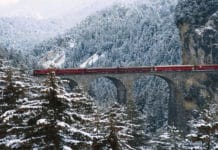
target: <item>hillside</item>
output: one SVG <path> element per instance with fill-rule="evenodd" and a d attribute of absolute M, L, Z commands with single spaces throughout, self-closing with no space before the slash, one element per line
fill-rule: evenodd
<path fill-rule="evenodd" d="M 134 66 L 149 65 L 172 64 L 178 64 L 181 62 L 180 55 L 179 40 L 178 31 L 173 21 L 174 13 L 174 5 L 166 2 L 159 6 L 160 10 L 156 11 L 153 7 L 150 7 L 145 4 L 133 6 L 134 7 L 124 6 L 114 6 L 89 17 L 79 24 L 79 25 L 60 37 L 53 39 L 48 42 L 44 42 L 35 48 L 34 51 L 36 55 L 44 54 L 47 51 L 55 49 L 65 50 L 66 58 L 65 67 L 73 67 L 78 66 L 94 55 L 98 55 L 98 60 L 91 64 L 87 65 L 87 67 L 96 66 Z"/>
<path fill-rule="evenodd" d="M 11 17 L 7 18 L 0 18 L 0 43 L 4 48 L 11 49 L 18 51 L 27 52 L 27 53 L 32 49 L 33 49 L 35 45 L 40 44 L 42 41 L 47 40 L 56 36 L 59 34 L 64 33 L 64 32 L 66 28 L 63 28 L 63 25 L 59 24 L 58 20 L 52 19 L 42 20 L 29 17 Z"/>

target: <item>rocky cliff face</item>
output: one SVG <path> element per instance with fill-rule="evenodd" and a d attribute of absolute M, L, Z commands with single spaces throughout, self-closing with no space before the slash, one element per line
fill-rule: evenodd
<path fill-rule="evenodd" d="M 176 15 L 176 23 L 180 31 L 180 35 L 182 43 L 183 57 L 183 64 L 214 64 L 218 63 L 218 0 L 184 0 L 179 2 L 177 6 Z"/>
<path fill-rule="evenodd" d="M 176 9 L 176 13 L 175 17 L 176 19 L 176 23 L 180 31 L 180 37 L 182 44 L 182 56 L 183 64 L 218 64 L 218 0 L 184 0 L 179 2 Z M 183 101 L 184 107 L 188 113 L 189 117 L 193 109 L 203 108 L 209 102 L 218 101 L 218 78 L 216 75 L 204 74 L 206 75 L 193 77 L 184 80 L 184 103 Z"/>

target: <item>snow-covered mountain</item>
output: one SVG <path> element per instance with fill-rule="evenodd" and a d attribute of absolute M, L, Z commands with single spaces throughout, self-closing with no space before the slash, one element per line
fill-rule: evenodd
<path fill-rule="evenodd" d="M 44 54 L 44 52 L 59 48 L 60 49 L 64 49 L 66 53 L 66 58 L 65 67 L 70 67 L 79 66 L 85 62 L 91 57 L 96 54 L 100 55 L 104 54 L 104 57 L 98 58 L 92 66 L 134 66 L 147 65 L 170 64 L 177 64 L 181 62 L 181 55 L 179 46 L 179 34 L 174 21 L 174 13 L 175 3 L 157 3 L 155 8 L 146 4 L 134 5 L 129 6 L 129 5 L 120 6 L 116 5 L 103 11 L 99 12 L 95 15 L 89 17 L 74 28 L 73 28 L 68 32 L 56 38 L 43 43 L 35 48 L 34 51 L 36 55 Z M 70 46 L 72 42 L 73 40 L 73 46 Z M 156 8 L 159 8 L 157 12 Z M 89 66 L 87 62 L 87 68 Z"/>
<path fill-rule="evenodd" d="M 59 34 L 63 34 L 68 29 L 72 28 L 76 24 L 88 16 L 93 14 L 96 12 L 111 6 L 115 3 L 123 3 L 123 4 L 136 2 L 138 0 L 131 0 L 125 1 L 121 0 L 115 1 L 117 0 L 105 1 L 97 0 L 87 1 L 89 0 L 74 1 L 68 0 L 64 1 L 58 0 L 54 2 L 52 1 L 48 1 L 46 2 L 34 0 L 30 1 L 22 0 L 14 0 L 10 1 L 0 1 L 0 43 L 6 48 L 17 50 L 23 50 L 28 51 L 32 49 L 36 45 L 43 41 L 48 39 L 53 38 Z"/>
<path fill-rule="evenodd" d="M 0 18 L 0 44 L 4 47 L 10 49 L 25 51 L 29 52 L 29 50 L 33 49 L 34 45 L 40 44 L 43 40 L 47 40 L 56 36 L 59 34 L 63 33 L 67 29 L 62 27 L 62 25 L 58 23 L 58 20 L 42 20 L 29 17 L 15 17 L 11 18 Z"/>

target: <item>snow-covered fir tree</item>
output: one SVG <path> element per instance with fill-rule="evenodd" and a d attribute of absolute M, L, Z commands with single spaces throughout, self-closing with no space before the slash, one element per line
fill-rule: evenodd
<path fill-rule="evenodd" d="M 50 74 L 44 85 L 34 83 L 32 84 L 33 81 L 29 80 L 16 80 L 16 82 L 22 83 L 23 87 L 28 87 L 25 85 L 30 85 L 28 92 L 24 94 L 24 97 L 20 97 L 16 101 L 13 108 L 10 108 L 6 110 L 1 114 L 0 119 L 1 127 L 0 146 L 1 149 L 68 149 L 82 149 L 86 150 L 90 149 L 92 141 L 92 134 L 88 132 L 91 131 L 91 126 L 92 118 L 93 106 L 93 101 L 88 98 L 82 93 L 79 92 L 75 93 L 67 93 L 61 84 L 61 81 L 52 74 Z"/>
<path fill-rule="evenodd" d="M 108 149 L 117 150 L 130 150 L 135 148 L 130 145 L 129 146 L 129 141 L 134 138 L 132 135 L 133 129 L 133 125 L 129 119 L 128 120 L 128 115 L 126 111 L 126 107 L 122 106 L 117 103 L 113 103 L 108 109 L 109 110 L 104 110 L 104 112 L 99 113 L 101 112 L 96 113 L 95 126 L 95 135 L 93 139 L 93 150 L 100 150 L 104 148 Z"/>
<path fill-rule="evenodd" d="M 23 77 L 22 79 L 21 74 L 15 74 L 18 72 L 13 68 L 5 68 L 5 70 L 4 74 L 1 78 L 6 85 L 5 84 L 5 88 L 2 89 L 2 103 L 4 103 L 6 108 L 4 110 L 4 108 L 2 109 L 3 111 L 15 107 L 16 101 L 20 98 L 24 97 L 25 88 L 23 84 L 19 82 L 19 80 L 23 80 Z"/>
<path fill-rule="evenodd" d="M 128 120 L 130 120 L 132 131 L 131 135 L 134 136 L 128 142 L 129 144 L 137 150 L 141 150 L 148 140 L 149 139 L 147 134 L 146 133 L 146 124 L 145 122 L 146 118 L 143 114 L 139 112 L 136 104 L 133 100 L 129 100 L 127 103 L 127 108 L 126 112 L 128 116 Z"/>
<path fill-rule="evenodd" d="M 54 73 L 51 73 L 45 83 L 45 88 L 42 90 L 43 96 L 42 96 L 45 102 L 42 106 L 42 111 L 40 115 L 35 118 L 31 120 L 31 125 L 33 128 L 34 133 L 29 135 L 31 137 L 35 136 L 40 137 L 40 141 L 35 141 L 39 144 L 35 143 L 35 144 L 47 149 L 59 149 L 70 148 L 74 150 L 79 149 L 90 149 L 91 141 L 92 141 L 92 137 L 90 133 L 87 133 L 90 131 L 88 127 L 92 120 L 93 104 L 91 100 L 84 96 L 80 93 L 67 93 L 61 84 L 61 81 L 56 77 L 55 77 Z"/>
<path fill-rule="evenodd" d="M 24 74 L 19 70 L 8 66 L 8 62 L 3 60 L 2 59 L 3 64 L 1 64 L 1 72 L 0 76 L 1 80 L 1 93 L 0 104 L 1 108 L 0 121 L 0 148 L 3 149 L 8 149 L 5 147 L 16 148 L 17 146 L 18 145 L 13 143 L 20 143 L 20 139 L 22 139 L 23 135 L 23 131 L 25 128 L 26 114 L 25 115 L 24 110 L 22 107 L 24 101 L 26 101 L 29 94 L 29 90 L 31 86 L 31 80 Z"/>

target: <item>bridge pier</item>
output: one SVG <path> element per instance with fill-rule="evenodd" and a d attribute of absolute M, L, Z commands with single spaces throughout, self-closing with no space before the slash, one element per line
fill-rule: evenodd
<path fill-rule="evenodd" d="M 134 81 L 135 83 L 136 78 L 134 77 L 123 77 L 121 80 L 124 85 L 126 88 L 126 100 L 124 104 L 127 104 L 127 102 L 132 101 L 134 100 L 133 91 Z"/>
<path fill-rule="evenodd" d="M 184 129 L 184 128 L 186 125 L 187 121 L 185 113 L 184 104 L 184 93 L 182 89 L 178 83 L 174 82 L 174 83 L 169 84 L 170 90 L 170 96 L 168 104 L 168 124 L 172 126 L 172 125 L 178 127 L 180 129 Z"/>
<path fill-rule="evenodd" d="M 186 80 L 186 76 L 179 76 L 178 78 L 177 74 L 176 74 L 172 72 L 167 72 L 166 74 L 162 74 L 158 75 L 157 76 L 161 78 L 167 82 L 170 90 L 170 95 L 168 103 L 168 125 L 173 126 L 175 126 L 180 129 L 184 129 L 186 126 L 187 120 L 186 115 L 186 111 L 184 105 L 184 84 L 183 82 L 185 78 Z"/>

